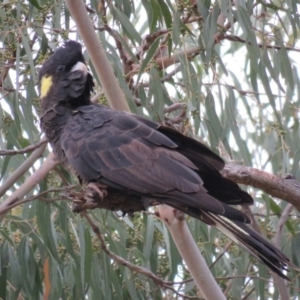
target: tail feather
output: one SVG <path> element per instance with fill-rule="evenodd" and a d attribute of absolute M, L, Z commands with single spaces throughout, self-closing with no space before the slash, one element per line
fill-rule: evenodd
<path fill-rule="evenodd" d="M 215 178 L 208 180 L 202 173 L 200 177 L 201 177 L 204 183 L 204 187 L 207 189 L 209 194 L 220 201 L 230 205 L 252 205 L 253 201 L 252 197 L 246 192 L 241 189 L 236 183 L 226 178 L 220 177 L 222 178 Z"/>
<path fill-rule="evenodd" d="M 203 213 L 205 216 L 203 220 L 207 223 L 214 226 L 234 241 L 244 249 L 255 257 L 259 260 L 266 264 L 270 269 L 282 277 L 289 280 L 289 278 L 282 272 L 287 270 L 288 265 L 292 266 L 292 264 L 287 256 L 285 256 L 283 252 L 278 249 L 258 233 L 245 224 L 238 221 L 230 220 L 222 216 L 218 215 L 214 215 L 210 213 Z"/>
<path fill-rule="evenodd" d="M 209 207 L 208 204 L 212 197 L 207 194 L 182 194 L 175 191 L 170 191 L 167 198 L 161 198 L 160 202 L 166 204 L 206 223 L 218 229 L 244 249 L 266 265 L 277 274 L 285 279 L 290 280 L 284 273 L 287 269 L 288 266 L 296 268 L 287 256 L 282 251 L 278 249 L 269 242 L 261 235 L 249 227 L 246 223 L 250 223 L 248 217 L 242 212 L 223 203 L 223 207 L 224 209 L 222 213 L 214 211 L 214 207 Z M 199 203 L 203 203 L 200 206 Z"/>
<path fill-rule="evenodd" d="M 212 214 L 221 215 L 229 219 L 238 221 L 242 223 L 251 223 L 251 222 L 248 216 L 242 212 L 226 204 L 219 201 L 204 191 L 201 191 L 197 193 L 182 193 L 178 191 L 174 190 L 160 196 L 161 202 L 168 205 L 180 210 L 194 217 L 199 219 L 203 212 L 208 212 Z"/>

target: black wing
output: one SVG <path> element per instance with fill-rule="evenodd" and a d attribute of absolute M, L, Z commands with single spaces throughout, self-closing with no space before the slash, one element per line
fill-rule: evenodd
<path fill-rule="evenodd" d="M 249 194 L 240 189 L 240 187 L 234 182 L 228 179 L 222 177 L 219 171 L 223 169 L 225 164 L 223 160 L 206 146 L 203 144 L 193 139 L 183 135 L 178 131 L 166 126 L 159 126 L 158 124 L 139 116 L 135 116 L 139 121 L 162 133 L 172 140 L 177 146 L 176 151 L 185 156 L 197 166 L 197 170 L 196 171 L 203 181 L 203 186 L 211 196 L 225 203 L 235 205 L 245 204 L 249 205 L 253 204 L 253 199 Z"/>
<path fill-rule="evenodd" d="M 109 186 L 126 190 L 151 198 L 180 210 L 217 228 L 248 251 L 282 277 L 287 278 L 282 272 L 289 265 L 293 266 L 289 259 L 279 250 L 257 233 L 245 224 L 251 222 L 245 214 L 227 205 L 236 203 L 241 204 L 246 203 L 251 204 L 253 200 L 250 195 L 244 192 L 232 181 L 222 178 L 218 170 L 223 169 L 224 161 L 202 144 L 166 127 L 162 127 L 151 121 L 137 116 L 116 111 L 97 105 L 91 105 L 78 108 L 69 122 L 62 136 L 62 148 L 65 153 L 67 162 L 85 182 L 101 182 Z"/>
<path fill-rule="evenodd" d="M 198 218 L 200 218 L 202 210 L 243 222 L 249 222 L 249 218 L 241 212 L 217 200 L 209 194 L 203 185 L 203 181 L 199 175 L 203 173 L 202 169 L 211 174 L 209 179 L 214 180 L 214 173 L 220 181 L 221 176 L 209 160 L 214 161 L 218 168 L 222 167 L 224 163 L 219 157 L 202 144 L 195 142 L 196 151 L 205 149 L 203 157 L 193 162 L 184 155 L 187 150 L 182 146 L 178 146 L 178 142 L 174 137 L 169 137 L 155 128 L 157 124 L 145 119 L 129 114 L 112 110 L 98 105 L 92 105 L 78 108 L 62 135 L 62 148 L 65 153 L 68 163 L 85 182 L 98 181 L 112 187 L 116 187 L 144 195 L 148 195 L 172 206 L 181 207 L 186 212 L 192 214 L 188 210 L 198 211 Z M 182 148 L 182 153 L 177 150 Z M 197 155 L 202 157 L 201 152 Z M 192 140 L 186 137 L 187 141 Z M 236 184 L 236 189 L 240 190 Z"/>

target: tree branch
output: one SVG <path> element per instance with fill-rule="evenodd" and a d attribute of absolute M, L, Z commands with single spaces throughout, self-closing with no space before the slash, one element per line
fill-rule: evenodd
<path fill-rule="evenodd" d="M 179 251 L 183 258 L 195 282 L 202 293 L 207 300 L 211 299 L 212 300 L 218 299 L 219 300 L 226 299 L 211 273 L 195 242 L 190 232 L 184 219 L 176 218 L 176 210 L 168 206 L 164 205 L 159 205 L 159 214 L 162 220 L 164 221 L 168 228 Z"/>
<path fill-rule="evenodd" d="M 31 168 L 37 159 L 41 157 L 46 147 L 46 144 L 43 144 L 42 146 L 34 150 L 32 154 L 21 164 L 21 166 L 16 169 L 6 180 L 1 186 L 0 189 L 0 197 L 1 197 L 5 194 L 7 190 L 11 188 L 20 177 Z"/>
<path fill-rule="evenodd" d="M 48 142 L 48 139 L 44 138 L 42 140 L 36 143 L 22 149 L 16 150 L 0 150 L 0 156 L 7 156 L 5 155 L 11 156 L 20 154 L 24 154 L 30 152 L 31 152 L 36 149 L 40 147 L 44 144 Z"/>
<path fill-rule="evenodd" d="M 171 56 L 166 56 L 158 58 L 156 58 L 155 62 L 159 69 L 164 69 L 170 66 L 179 62 L 180 61 L 179 58 L 180 55 L 185 55 L 188 57 L 193 57 L 199 54 L 200 52 L 200 48 L 198 47 L 191 47 L 193 48 L 188 48 L 190 49 L 180 51 Z M 140 71 L 137 68 L 136 72 Z"/>
<path fill-rule="evenodd" d="M 3 201 L 0 205 L 0 212 L 2 211 L 5 213 L 0 214 L 0 217 L 2 217 L 7 213 L 11 206 L 17 206 L 26 194 L 40 182 L 49 172 L 51 170 L 58 164 L 53 153 L 50 153 L 47 158 L 37 171 L 29 177 L 26 180 L 13 194 Z"/>
<path fill-rule="evenodd" d="M 108 100 L 112 108 L 124 111 L 130 111 L 129 107 L 122 91 L 119 86 L 119 82 L 114 74 L 113 70 L 104 50 L 98 37 L 95 32 L 91 20 L 86 11 L 85 6 L 82 0 L 65 0 L 66 3 L 74 21 L 75 21 L 81 36 L 87 49 L 96 71 Z"/>
<path fill-rule="evenodd" d="M 274 240 L 274 245 L 280 249 L 281 246 L 282 230 L 285 223 L 289 217 L 290 214 L 293 209 L 293 205 L 289 203 L 285 208 L 278 222 L 276 234 Z M 273 273 L 273 276 L 275 280 L 278 290 L 282 300 L 288 300 L 289 298 L 289 294 L 284 279 L 277 275 L 278 274 Z"/>
<path fill-rule="evenodd" d="M 282 235 L 282 230 L 284 225 L 288 219 L 290 214 L 291 213 L 293 209 L 293 205 L 288 203 L 284 210 L 277 224 L 277 228 L 276 233 L 274 240 L 274 245 L 279 248 L 280 248 Z"/>
<path fill-rule="evenodd" d="M 227 164 L 222 172 L 223 176 L 232 180 L 238 183 L 248 185 L 253 187 L 258 188 L 270 195 L 284 200 L 290 203 L 300 212 L 300 182 L 294 179 L 280 178 L 276 176 L 259 169 L 238 165 L 231 164 Z"/>

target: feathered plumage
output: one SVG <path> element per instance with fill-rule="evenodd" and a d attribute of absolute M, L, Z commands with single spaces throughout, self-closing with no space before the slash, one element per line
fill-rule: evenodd
<path fill-rule="evenodd" d="M 278 249 L 247 225 L 250 221 L 246 214 L 229 205 L 244 204 L 248 205 L 253 203 L 251 196 L 242 190 L 236 183 L 222 177 L 219 171 L 224 168 L 224 161 L 204 145 L 168 127 L 159 125 L 143 117 L 123 112 L 113 110 L 107 107 L 90 103 L 90 96 L 93 86 L 92 76 L 87 71 L 79 42 L 69 41 L 56 51 L 43 66 L 40 72 L 41 108 L 41 126 L 48 138 L 57 157 L 74 171 L 83 183 L 97 182 L 106 185 L 108 189 L 123 191 L 142 198 L 150 198 L 178 209 L 220 230 L 282 277 L 286 278 L 283 272 L 290 263 L 289 259 Z"/>

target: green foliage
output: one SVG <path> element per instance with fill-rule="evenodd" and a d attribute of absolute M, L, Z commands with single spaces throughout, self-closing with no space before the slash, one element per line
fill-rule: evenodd
<path fill-rule="evenodd" d="M 201 139 L 226 159 L 265 170 L 279 176 L 291 173 L 299 180 L 300 137 L 299 132 L 299 35 L 300 29 L 299 6 L 296 0 L 268 3 L 264 1 L 236 1 L 236 6 L 230 1 L 177 1 L 167 0 L 135 1 L 129 0 L 95 1 L 87 1 L 88 11 L 133 112 L 147 115 L 154 120 L 166 123 L 197 139 Z M 49 193 L 45 201 L 30 202 L 12 210 L 2 221 L 0 229 L 0 299 L 42 299 L 50 286 L 50 299 L 163 299 L 180 298 L 176 291 L 185 296 L 201 297 L 192 280 L 174 285 L 174 291 L 162 288 L 147 277 L 118 264 L 102 250 L 99 241 L 86 220 L 72 213 L 69 202 L 59 193 Z M 41 140 L 38 119 L 37 71 L 48 56 L 65 38 L 79 39 L 76 28 L 63 1 L 57 0 L 7 1 L 0 4 L 0 149 L 21 149 Z M 137 214 L 132 218 L 118 218 L 111 212 L 96 210 L 91 212 L 109 249 L 132 263 L 146 268 L 165 280 L 178 282 L 191 278 L 165 226 L 152 214 Z M 278 299 L 278 292 L 267 269 L 234 244 L 212 267 L 212 272 L 229 298 L 234 299 Z M 270 240 L 274 237 L 277 222 L 286 204 L 259 191 L 248 188 L 257 203 L 253 210 L 264 233 Z M 212 264 L 229 242 L 223 235 L 196 220 L 188 218 L 188 225 L 208 264 Z M 43 162 L 50 150 L 46 149 L 44 156 L 6 189 L 2 186 L 17 168 L 28 159 L 29 154 L 13 156 L 0 156 L 0 194 L 4 199 L 21 186 L 24 182 Z M 283 227 L 282 249 L 296 264 L 300 263 L 299 217 L 295 213 Z M 62 168 L 56 168 L 27 197 L 40 193 L 50 188 L 76 183 L 76 179 Z M 296 299 L 300 289 L 300 283 L 295 270 L 288 275 L 293 280 L 288 289 L 291 299 Z M 96 92 L 101 91 L 101 84 L 90 63 L 91 70 L 97 81 Z M 172 111 L 166 109 L 175 103 L 182 104 L 180 109 Z M 62 201 L 49 201 L 57 197 Z"/>

